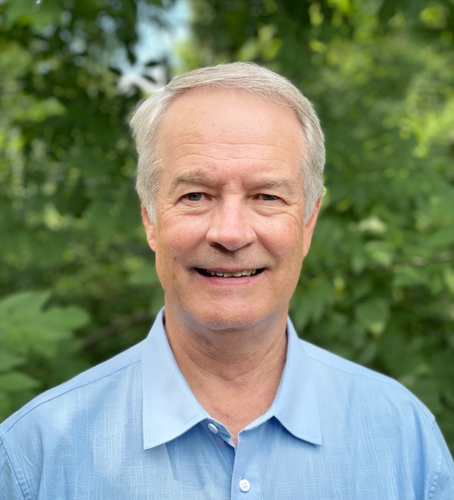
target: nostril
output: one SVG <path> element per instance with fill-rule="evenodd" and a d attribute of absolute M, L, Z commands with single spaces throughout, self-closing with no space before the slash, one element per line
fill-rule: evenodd
<path fill-rule="evenodd" d="M 217 227 L 213 227 L 207 232 L 206 237 L 207 241 L 212 245 L 220 246 L 230 251 L 235 251 L 251 244 L 256 241 L 256 236 L 254 231 L 251 228 L 243 227 L 240 231 L 232 227 L 223 228 Z"/>
<path fill-rule="evenodd" d="M 228 199 L 221 202 L 213 212 L 210 222 L 210 226 L 206 235 L 206 239 L 210 244 L 225 248 L 230 251 L 234 251 L 250 244 L 256 240 L 255 232 L 251 224 L 251 220 L 247 211 L 247 207 L 243 206 L 239 200 Z"/>

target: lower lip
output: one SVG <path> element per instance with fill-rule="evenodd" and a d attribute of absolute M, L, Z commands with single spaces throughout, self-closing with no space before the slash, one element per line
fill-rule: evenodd
<path fill-rule="evenodd" d="M 209 284 L 220 287 L 244 287 L 252 284 L 258 281 L 265 271 L 262 272 L 253 276 L 235 277 L 226 278 L 222 277 L 209 277 L 201 274 L 196 271 L 194 271 L 203 281 L 204 283 Z"/>

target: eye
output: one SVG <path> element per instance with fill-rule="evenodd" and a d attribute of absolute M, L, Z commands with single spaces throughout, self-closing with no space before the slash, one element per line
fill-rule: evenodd
<path fill-rule="evenodd" d="M 183 196 L 189 201 L 194 202 L 201 201 L 203 196 L 203 193 L 197 192 L 192 192 L 194 193 L 189 193 Z"/>
<path fill-rule="evenodd" d="M 264 193 L 262 193 L 258 195 L 259 199 L 263 200 L 264 201 L 275 201 L 279 200 L 279 198 L 278 196 Z"/>

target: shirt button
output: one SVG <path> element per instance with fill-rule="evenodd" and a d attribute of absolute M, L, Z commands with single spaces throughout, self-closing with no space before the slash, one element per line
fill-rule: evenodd
<path fill-rule="evenodd" d="M 214 424 L 210 422 L 207 426 L 210 431 L 215 434 L 219 433 L 218 432 L 218 428 Z"/>
<path fill-rule="evenodd" d="M 239 481 L 239 487 L 242 492 L 248 492 L 250 489 L 250 484 L 248 480 L 244 479 L 243 479 Z"/>

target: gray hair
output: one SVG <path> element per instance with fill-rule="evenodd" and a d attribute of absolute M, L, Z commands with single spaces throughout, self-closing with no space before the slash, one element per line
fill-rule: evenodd
<path fill-rule="evenodd" d="M 141 202 L 145 207 L 151 220 L 155 222 L 156 210 L 156 198 L 158 187 L 158 176 L 161 164 L 156 145 L 159 128 L 166 111 L 170 104 L 183 94 L 194 88 L 207 87 L 244 92 L 273 103 L 286 106 L 293 110 L 302 128 L 305 146 L 302 156 L 303 193 L 305 206 L 304 211 L 304 218 L 306 222 L 310 219 L 318 199 L 323 191 L 323 172 L 325 161 L 324 137 L 319 120 L 310 101 L 287 79 L 269 70 L 248 62 L 237 62 L 228 64 L 198 69 L 175 78 L 155 94 L 142 102 L 137 109 L 131 121 L 132 131 L 138 153 L 138 171 L 136 187 Z"/>

